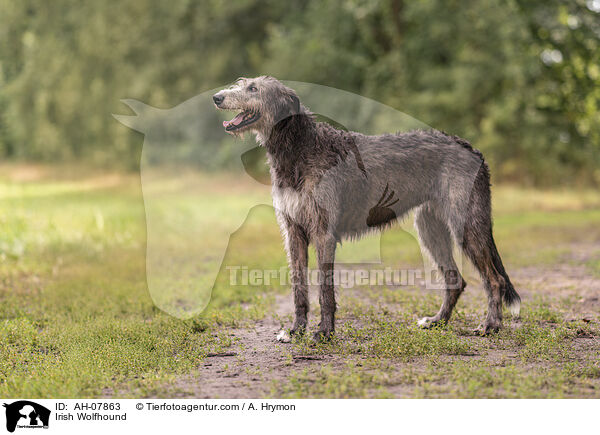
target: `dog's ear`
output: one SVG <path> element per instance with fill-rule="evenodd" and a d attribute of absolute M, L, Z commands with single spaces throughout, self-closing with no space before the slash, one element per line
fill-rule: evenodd
<path fill-rule="evenodd" d="M 297 114 L 300 113 L 300 103 L 299 99 L 296 95 L 292 94 L 290 97 L 292 101 L 292 112 L 293 114 Z"/>
<path fill-rule="evenodd" d="M 293 116 L 299 114 L 301 111 L 301 107 L 299 99 L 293 92 L 287 92 L 280 98 L 276 100 L 276 115 L 275 119 L 276 123 L 288 119 Z"/>

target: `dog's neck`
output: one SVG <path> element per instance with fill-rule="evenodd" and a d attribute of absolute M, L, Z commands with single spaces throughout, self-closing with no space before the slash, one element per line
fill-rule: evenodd
<path fill-rule="evenodd" d="M 316 123 L 310 113 L 301 113 L 292 115 L 278 122 L 270 131 L 268 137 L 259 133 L 256 138 L 265 146 L 271 167 L 272 183 L 281 188 L 290 187 L 298 190 L 302 188 L 308 168 L 307 163 L 308 154 L 315 148 L 317 137 Z"/>

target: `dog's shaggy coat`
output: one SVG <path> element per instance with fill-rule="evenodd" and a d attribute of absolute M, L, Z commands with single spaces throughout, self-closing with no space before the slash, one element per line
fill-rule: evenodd
<path fill-rule="evenodd" d="M 481 153 L 464 140 L 435 130 L 373 136 L 339 130 L 326 123 L 316 122 L 310 111 L 300 103 L 296 93 L 273 78 L 264 76 L 252 79 L 239 79 L 234 86 L 213 95 L 217 108 L 242 111 L 233 119 L 222 124 L 232 135 L 254 130 L 260 144 L 266 148 L 271 174 L 273 203 L 284 238 L 288 256 L 295 303 L 295 318 L 291 334 L 305 331 L 309 309 L 307 275 L 308 243 L 314 244 L 322 280 L 320 288 L 321 321 L 315 339 L 329 338 L 333 333 L 336 307 L 333 276 L 336 245 L 344 238 L 356 238 L 370 230 L 386 228 L 412 209 L 416 209 L 416 225 L 422 246 L 436 263 L 446 283 L 444 300 L 438 314 L 420 319 L 419 324 L 425 327 L 448 321 L 465 284 L 452 255 L 452 239 L 456 242 L 481 274 L 489 300 L 487 316 L 481 327 L 481 333 L 496 331 L 502 326 L 502 300 L 518 316 L 520 300 L 504 268 L 492 235 L 489 171 Z"/>

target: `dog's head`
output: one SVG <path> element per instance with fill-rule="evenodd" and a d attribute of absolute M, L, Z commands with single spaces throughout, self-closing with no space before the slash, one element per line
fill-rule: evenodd
<path fill-rule="evenodd" d="M 247 131 L 253 131 L 268 137 L 271 130 L 275 124 L 301 111 L 301 105 L 295 92 L 271 76 L 262 76 L 254 78 L 240 78 L 231 86 L 213 95 L 213 101 L 218 109 L 240 111 L 231 121 L 224 121 L 223 126 L 227 132 L 235 135 L 242 134 Z"/>

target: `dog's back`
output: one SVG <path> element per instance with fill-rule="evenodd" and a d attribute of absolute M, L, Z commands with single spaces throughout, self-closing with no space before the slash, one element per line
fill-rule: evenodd
<path fill-rule="evenodd" d="M 329 228 L 339 238 L 359 236 L 370 230 L 388 226 L 412 209 L 430 201 L 438 203 L 445 208 L 449 206 L 446 199 L 451 198 L 457 203 L 465 205 L 479 169 L 484 163 L 479 153 L 459 142 L 455 138 L 435 130 L 373 136 L 341 131 L 318 123 L 318 140 L 339 146 L 338 158 L 332 162 L 330 149 L 323 157 L 318 153 L 324 147 L 316 147 L 311 157 L 318 162 L 329 160 L 325 170 L 318 170 L 311 164 L 311 173 L 306 177 L 308 181 L 301 191 L 303 195 L 310 195 L 326 215 Z M 312 146 L 299 143 L 298 146 Z"/>

